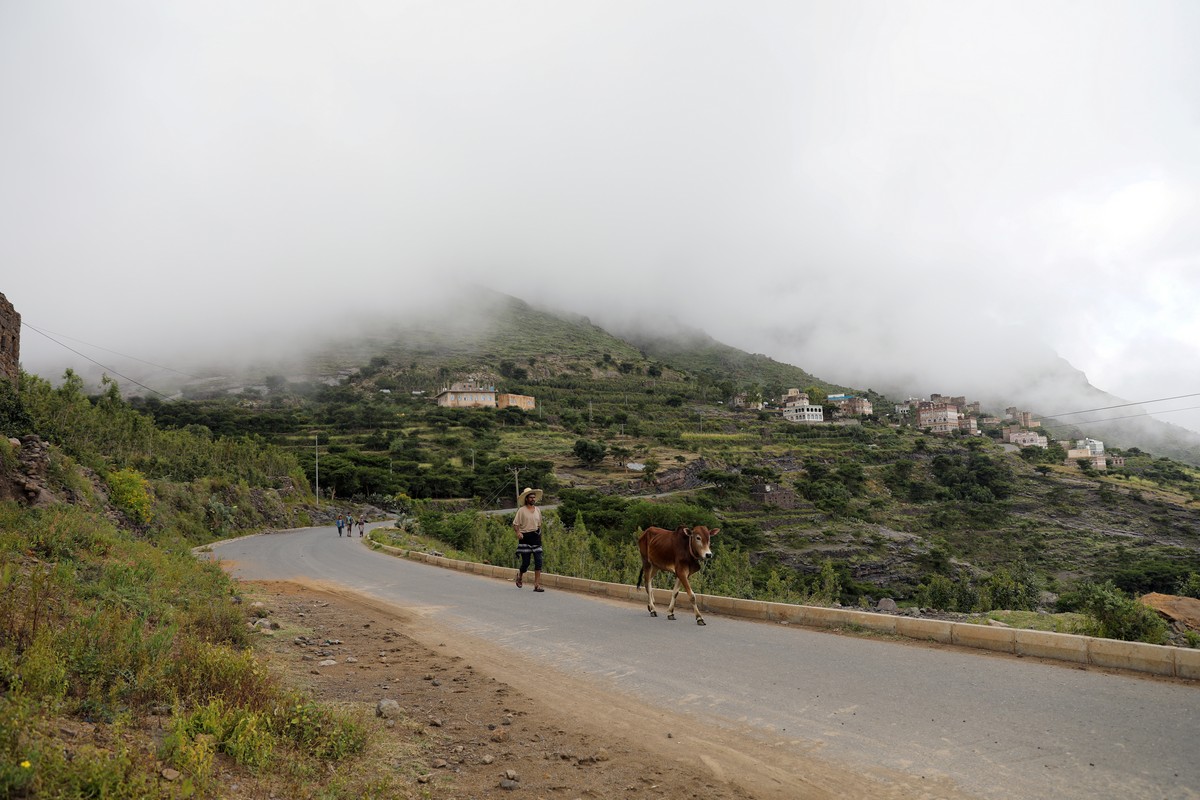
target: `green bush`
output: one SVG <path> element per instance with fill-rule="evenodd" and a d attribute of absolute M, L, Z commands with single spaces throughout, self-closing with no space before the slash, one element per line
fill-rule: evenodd
<path fill-rule="evenodd" d="M 1188 597 L 1200 599 L 1200 573 L 1196 572 L 1191 572 L 1185 578 L 1181 579 L 1175 590 L 1175 594 Z"/>
<path fill-rule="evenodd" d="M 140 472 L 128 468 L 109 473 L 107 480 L 110 490 L 110 498 L 115 505 L 129 516 L 133 522 L 144 525 L 150 524 L 153 504 L 149 492 L 149 484 Z"/>
<path fill-rule="evenodd" d="M 953 581 L 944 575 L 936 574 L 929 577 L 926 582 L 918 586 L 915 596 L 916 601 L 919 606 L 940 610 L 957 610 L 957 592 Z"/>
<path fill-rule="evenodd" d="M 188 705 L 203 705 L 218 699 L 235 706 L 261 710 L 270 707 L 276 700 L 279 692 L 277 681 L 258 664 L 250 650 L 240 650 L 224 645 L 214 645 L 190 639 L 182 641 L 170 672 L 170 678 L 178 699 Z"/>
<path fill-rule="evenodd" d="M 1021 567 L 1014 573 L 1003 567 L 997 569 L 983 581 L 980 587 L 980 610 L 987 611 L 999 609 L 1008 610 L 1032 610 L 1036 607 L 1041 587 L 1027 567 Z"/>
<path fill-rule="evenodd" d="M 1168 640 L 1169 630 L 1165 621 L 1153 610 L 1129 597 L 1110 581 L 1103 584 L 1085 583 L 1078 590 L 1079 608 L 1094 620 L 1094 634 L 1105 638 L 1163 644 Z"/>

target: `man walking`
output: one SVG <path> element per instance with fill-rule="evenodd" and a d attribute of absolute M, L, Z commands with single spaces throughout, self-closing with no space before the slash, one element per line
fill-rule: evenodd
<path fill-rule="evenodd" d="M 513 527 L 518 539 L 517 553 L 521 560 L 516 585 L 519 588 L 523 587 L 523 576 L 529 568 L 531 557 L 534 564 L 534 592 L 544 592 L 541 583 L 541 574 L 543 566 L 543 552 L 541 532 L 541 510 L 535 505 L 542 497 L 542 490 L 527 488 L 518 497 L 519 507 L 513 521 Z"/>

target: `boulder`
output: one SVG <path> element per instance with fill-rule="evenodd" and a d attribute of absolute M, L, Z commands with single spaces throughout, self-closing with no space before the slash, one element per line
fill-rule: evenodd
<path fill-rule="evenodd" d="M 377 703 L 376 712 L 376 716 L 388 719 L 401 715 L 401 709 L 397 701 L 390 699 L 382 699 Z"/>
<path fill-rule="evenodd" d="M 1159 593 L 1151 593 L 1141 596 L 1140 601 L 1154 610 L 1169 621 L 1194 631 L 1200 631 L 1200 599 Z"/>

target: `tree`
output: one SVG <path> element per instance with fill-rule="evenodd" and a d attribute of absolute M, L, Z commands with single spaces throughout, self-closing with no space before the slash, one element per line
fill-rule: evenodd
<path fill-rule="evenodd" d="M 614 445 L 609 448 L 609 453 L 619 466 L 624 467 L 632 453 L 630 449 L 626 447 L 618 445 Z"/>
<path fill-rule="evenodd" d="M 586 466 L 594 466 L 600 463 L 605 457 L 607 450 L 606 446 L 602 443 L 580 438 L 575 444 L 573 448 L 574 455 Z"/>
<path fill-rule="evenodd" d="M 650 483 L 654 482 L 658 471 L 661 465 L 656 459 L 651 458 L 644 462 L 642 471 L 644 480 Z"/>

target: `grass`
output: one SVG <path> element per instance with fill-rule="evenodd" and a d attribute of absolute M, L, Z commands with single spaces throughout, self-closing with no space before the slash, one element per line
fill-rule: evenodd
<path fill-rule="evenodd" d="M 1049 614 L 1030 611 L 1011 611 L 997 610 L 986 613 L 986 618 L 1000 622 L 1014 628 L 1072 634 L 1085 630 L 1088 623 L 1088 616 L 1074 612 Z"/>
<path fill-rule="evenodd" d="M 214 775 L 222 758 L 255 774 L 278 776 L 289 797 L 357 797 L 355 785 L 331 789 L 325 765 L 353 759 L 369 745 L 368 731 L 340 710 L 315 703 L 267 670 L 250 651 L 244 607 L 236 603 L 234 586 L 216 565 L 198 562 L 186 551 L 156 547 L 115 530 L 104 518 L 70 506 L 31 510 L 0 502 L 0 746 L 0 796 L 126 798 L 208 796 L 217 792 Z M 149 718 L 171 708 L 167 735 L 161 746 L 155 744 Z M 95 726 L 95 735 L 63 744 L 62 731 Z M 158 760 L 182 773 L 178 784 L 158 780 Z"/>

